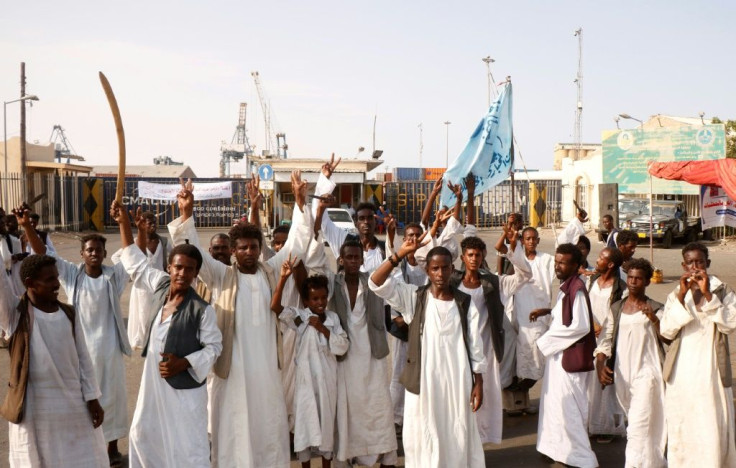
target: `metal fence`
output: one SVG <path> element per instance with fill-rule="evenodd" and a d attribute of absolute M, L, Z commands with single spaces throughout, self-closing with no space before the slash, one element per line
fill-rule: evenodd
<path fill-rule="evenodd" d="M 517 180 L 512 188 L 510 181 L 505 181 L 476 197 L 475 201 L 476 227 L 485 228 L 499 227 L 503 225 L 509 213 L 518 212 L 523 215 L 525 222 L 530 219 L 529 186 L 528 180 Z M 434 185 L 434 181 L 403 181 L 399 182 L 385 182 L 384 187 L 384 200 L 388 209 L 403 223 L 420 222 L 422 213 Z M 533 181 L 539 190 L 546 189 L 546 204 L 545 208 L 547 223 L 561 219 L 561 193 L 560 182 L 555 180 L 547 181 Z M 439 208 L 439 200 L 436 199 L 429 222 L 434 219 L 434 215 Z"/>
<path fill-rule="evenodd" d="M 13 208 L 19 206 L 21 202 L 36 199 L 31 208 L 40 215 L 39 228 L 54 230 L 81 230 L 86 228 L 83 217 L 82 183 L 87 178 L 37 173 L 29 176 L 26 183 L 27 196 L 24 196 L 22 178 L 21 174 L 15 173 L 9 173 L 0 177 L 1 192 L 3 197 L 3 208 L 8 212 Z"/>

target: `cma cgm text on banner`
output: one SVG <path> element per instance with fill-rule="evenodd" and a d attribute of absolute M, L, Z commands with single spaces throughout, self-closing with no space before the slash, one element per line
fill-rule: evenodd
<path fill-rule="evenodd" d="M 722 188 L 715 186 L 700 186 L 701 217 L 703 230 L 715 227 L 727 226 L 736 227 L 736 202 L 728 197 L 726 193 Z"/>
<path fill-rule="evenodd" d="M 182 189 L 180 184 L 160 184 L 138 181 L 138 197 L 146 199 L 168 201 L 176 201 L 178 192 Z M 195 200 L 199 201 L 228 198 L 232 198 L 232 182 L 205 183 L 195 184 L 193 192 Z"/>

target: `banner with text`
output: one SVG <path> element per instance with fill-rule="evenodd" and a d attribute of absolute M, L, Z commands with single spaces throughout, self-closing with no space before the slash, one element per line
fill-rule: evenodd
<path fill-rule="evenodd" d="M 178 192 L 182 189 L 180 184 L 161 184 L 139 181 L 138 184 L 138 197 L 146 199 L 169 201 L 176 201 Z M 232 182 L 228 181 L 227 182 L 209 183 L 195 183 L 193 192 L 195 200 L 199 201 L 228 198 L 232 198 Z"/>
<path fill-rule="evenodd" d="M 620 194 L 640 194 L 649 192 L 649 180 L 648 165 L 650 161 L 661 162 L 720 159 L 725 157 L 725 129 L 723 124 L 698 125 L 673 127 L 663 127 L 610 130 L 602 132 L 602 171 L 604 183 L 617 183 Z M 655 178 L 652 182 L 652 192 L 658 194 L 697 194 L 697 186 L 685 182 Z"/>
<path fill-rule="evenodd" d="M 728 197 L 727 193 L 722 188 L 715 186 L 700 186 L 701 217 L 703 229 L 726 226 L 736 227 L 736 202 Z"/>
<path fill-rule="evenodd" d="M 511 151 L 512 141 L 512 86 L 509 81 L 503 88 L 496 99 L 471 136 L 465 148 L 448 169 L 444 175 L 444 182 L 441 194 L 441 205 L 452 207 L 455 203 L 455 195 L 446 185 L 447 181 L 461 186 L 464 200 L 468 198 L 464 179 L 471 173 L 475 178 L 475 195 L 478 196 L 504 181 L 508 178 L 514 166 L 513 155 Z"/>

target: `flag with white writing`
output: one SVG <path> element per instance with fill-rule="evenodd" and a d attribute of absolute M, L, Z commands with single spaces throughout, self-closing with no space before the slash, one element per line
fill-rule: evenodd
<path fill-rule="evenodd" d="M 467 191 L 465 185 L 465 178 L 472 173 L 475 179 L 475 196 L 479 195 L 507 179 L 513 169 L 514 164 L 512 148 L 513 129 L 512 120 L 512 87 L 511 82 L 507 82 L 471 136 L 465 148 L 453 162 L 443 176 L 444 184 L 441 195 L 441 205 L 451 208 L 455 203 L 455 195 L 447 186 L 447 182 L 461 185 L 463 192 L 463 199 L 467 199 Z"/>

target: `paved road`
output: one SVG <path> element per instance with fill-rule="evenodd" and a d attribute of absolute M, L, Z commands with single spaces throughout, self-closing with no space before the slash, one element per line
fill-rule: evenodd
<path fill-rule="evenodd" d="M 486 466 L 515 467 L 539 467 L 562 466 L 545 462 L 535 449 L 537 424 L 537 416 L 504 417 L 504 439 L 501 445 L 486 444 Z M 664 283 L 650 286 L 650 297 L 663 302 L 667 295 L 675 286 L 681 271 L 680 245 L 667 250 L 655 247 L 654 254 L 655 265 L 663 270 L 665 279 Z M 736 285 L 736 245 L 713 242 L 709 244 L 713 261 L 710 271 L 729 284 Z M 624 463 L 625 440 L 617 439 L 611 443 L 603 445 L 592 442 L 593 448 L 597 455 L 601 467 L 621 467 Z M 126 360 L 126 371 L 128 395 L 128 416 L 132 418 L 140 382 L 143 360 L 139 355 Z M 80 258 L 79 250 L 79 242 L 73 235 L 61 233 L 52 235 L 54 243 L 61 256 L 69 260 Z M 0 424 L 0 461 L 0 466 L 4 466 L 8 451 L 8 437 L 6 424 Z M 552 253 L 554 249 L 554 238 L 551 230 L 546 229 L 541 231 L 542 239 L 540 246 L 541 251 Z M 0 352 L 0 382 L 7 379 L 9 362 L 7 353 Z M 109 239 L 108 250 L 109 257 L 120 245 L 119 237 L 116 232 L 111 232 L 106 235 Z M 481 236 L 489 245 L 490 251 L 501 231 L 481 231 Z M 603 246 L 594 241 L 589 259 L 594 260 Z M 216 231 L 201 231 L 200 241 L 205 244 Z M 536 384 L 531 393 L 534 404 L 538 404 L 540 384 Z M 638 250 L 638 256 L 649 258 L 648 246 L 641 245 Z M 129 287 L 125 293 L 122 300 L 124 312 L 127 316 Z M 121 453 L 128 454 L 127 439 L 122 439 L 120 443 Z M 732 363 L 736 365 L 736 343 L 731 343 Z M 6 391 L 2 385 L 0 391 L 0 398 L 4 398 Z M 315 458 L 311 466 L 321 466 Z M 299 467 L 298 463 L 292 461 L 292 467 Z"/>

